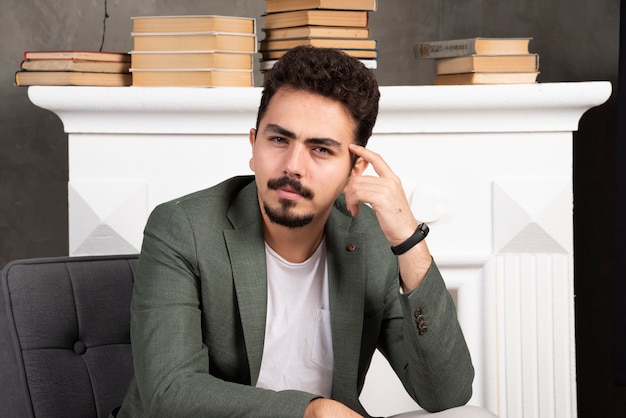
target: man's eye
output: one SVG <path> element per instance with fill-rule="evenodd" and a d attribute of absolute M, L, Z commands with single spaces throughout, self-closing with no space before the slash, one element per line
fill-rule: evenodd
<path fill-rule="evenodd" d="M 315 151 L 322 154 L 327 154 L 332 155 L 332 151 L 327 148 L 323 147 L 318 147 L 314 148 L 314 152 Z"/>
<path fill-rule="evenodd" d="M 282 143 L 286 142 L 285 138 L 281 137 L 271 137 L 270 140 L 271 142 Z"/>

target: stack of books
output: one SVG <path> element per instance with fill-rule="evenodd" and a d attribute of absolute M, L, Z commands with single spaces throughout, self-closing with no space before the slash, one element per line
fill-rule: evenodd
<path fill-rule="evenodd" d="M 129 86 L 131 82 L 131 76 L 129 72 L 130 62 L 130 54 L 123 52 L 112 52 L 65 50 L 63 51 L 28 51 L 24 52 L 20 68 L 15 74 L 15 84 L 19 86 L 41 85 L 78 86 Z"/>
<path fill-rule="evenodd" d="M 253 73 L 253 58 L 257 50 L 256 24 L 254 18 L 208 15 L 197 15 L 193 16 L 155 16 L 133 17 L 133 49 L 131 53 L 132 86 L 170 86 L 207 87 L 226 86 L 249 87 L 254 86 Z"/>
<path fill-rule="evenodd" d="M 377 11 L 377 0 L 266 0 L 266 11 L 263 17 L 264 24 L 263 28 L 264 38 L 260 43 L 261 63 L 260 70 L 265 71 L 271 69 L 275 62 L 290 49 L 297 46 L 306 45 L 339 49 L 351 56 L 358 58 L 369 68 L 374 70 L 377 66 L 378 50 L 377 40 L 372 38 L 368 23 L 369 12 Z"/>
<path fill-rule="evenodd" d="M 539 55 L 529 52 L 529 44 L 532 38 L 478 38 L 437 41 L 415 44 L 414 51 L 415 56 L 419 58 L 431 58 L 436 60 L 436 73 L 433 84 L 438 85 L 491 84 L 521 84 L 536 83 L 539 72 Z"/>

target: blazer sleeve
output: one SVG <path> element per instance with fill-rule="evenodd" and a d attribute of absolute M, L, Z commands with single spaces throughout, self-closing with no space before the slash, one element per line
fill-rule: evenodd
<path fill-rule="evenodd" d="M 190 417 L 258 417 L 262 416 L 285 417 L 302 416 L 309 402 L 317 396 L 308 393 L 296 391 L 272 391 L 218 379 L 210 374 L 208 349 L 202 334 L 200 286 L 194 231 L 185 211 L 175 201 L 157 207 L 152 213 L 147 224 L 134 286 L 131 308 L 131 337 L 138 398 L 129 410 L 142 411 L 143 416 Z"/>
<path fill-rule="evenodd" d="M 457 318 L 455 306 L 434 260 L 425 278 L 418 288 L 406 294 L 401 294 L 397 280 L 389 287 L 387 294 L 388 305 L 387 316 L 384 322 L 379 348 L 382 354 L 387 358 L 408 392 L 422 408 L 431 412 L 435 412 L 466 404 L 471 397 L 474 371 L 469 351 Z M 420 333 L 418 323 L 427 326 L 427 331 Z"/>

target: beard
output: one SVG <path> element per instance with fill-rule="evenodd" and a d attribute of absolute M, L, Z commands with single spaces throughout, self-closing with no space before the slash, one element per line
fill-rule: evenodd
<path fill-rule="evenodd" d="M 303 227 L 311 223 L 314 218 L 314 214 L 296 214 L 292 212 L 292 208 L 296 206 L 296 202 L 288 199 L 279 199 L 280 208 L 271 208 L 268 203 L 264 201 L 263 204 L 265 212 L 271 222 L 292 229 Z M 288 186 L 308 200 L 313 199 L 314 195 L 312 191 L 302 186 L 301 183 L 292 177 L 285 176 L 278 179 L 270 179 L 268 182 L 268 188 L 272 190 L 276 190 L 284 186 Z"/>
<path fill-rule="evenodd" d="M 301 215 L 292 213 L 290 209 L 296 204 L 292 201 L 281 199 L 280 202 L 280 208 L 276 209 L 272 208 L 265 202 L 263 203 L 265 212 L 271 222 L 292 229 L 303 227 L 309 224 L 313 220 L 314 216 L 313 214 L 301 214 Z"/>

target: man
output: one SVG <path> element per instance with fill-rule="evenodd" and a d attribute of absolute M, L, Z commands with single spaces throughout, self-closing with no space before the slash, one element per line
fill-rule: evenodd
<path fill-rule="evenodd" d="M 378 110 L 379 90 L 374 76 L 358 61 L 336 50 L 301 47 L 289 51 L 267 75 L 255 129 L 250 130 L 252 176 L 239 177 L 157 207 L 148 220 L 133 292 L 131 330 L 135 376 L 117 417 L 324 417 L 368 416 L 358 399 L 374 350 L 378 348 L 390 363 L 411 396 L 426 410 L 439 411 L 463 405 L 470 399 L 473 369 L 452 301 L 424 240 L 429 229 L 414 218 L 399 179 L 380 156 L 364 148 L 372 132 Z M 377 176 L 362 175 L 370 164 Z"/>

